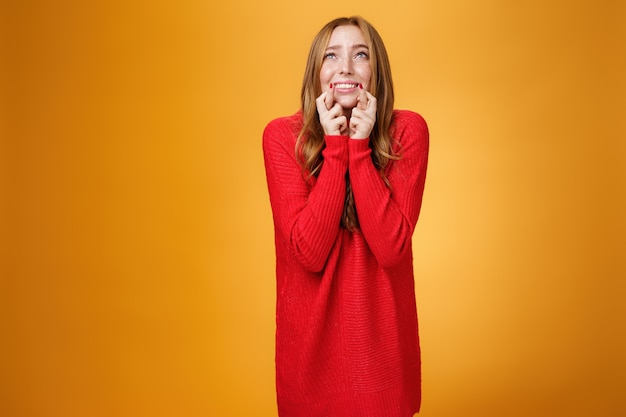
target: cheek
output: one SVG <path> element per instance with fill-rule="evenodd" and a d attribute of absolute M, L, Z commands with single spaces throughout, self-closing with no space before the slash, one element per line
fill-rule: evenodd
<path fill-rule="evenodd" d="M 359 75 L 364 84 L 370 87 L 371 87 L 371 70 L 368 65 L 367 67 L 363 67 L 359 73 Z"/>
<path fill-rule="evenodd" d="M 368 91 L 371 89 L 372 85 L 372 70 L 369 65 L 362 65 L 357 68 L 356 71 L 357 74 L 363 83 L 363 87 L 365 87 Z"/>
<path fill-rule="evenodd" d="M 328 89 L 330 81 L 332 77 L 332 72 L 327 69 L 329 68 L 325 68 L 323 66 L 320 72 L 320 80 L 321 86 L 323 90 Z"/>

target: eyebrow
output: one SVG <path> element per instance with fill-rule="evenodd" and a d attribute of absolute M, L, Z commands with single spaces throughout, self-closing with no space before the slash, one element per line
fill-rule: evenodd
<path fill-rule="evenodd" d="M 369 50 L 369 49 L 368 45 L 364 44 L 357 44 L 352 46 L 353 49 L 364 48 Z M 331 46 L 327 46 L 326 50 L 333 50 L 340 49 L 343 47 L 339 45 L 329 45 Z"/>

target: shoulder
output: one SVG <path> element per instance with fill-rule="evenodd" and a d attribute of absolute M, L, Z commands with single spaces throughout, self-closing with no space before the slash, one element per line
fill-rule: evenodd
<path fill-rule="evenodd" d="M 413 111 L 407 110 L 394 110 L 393 114 L 394 116 L 393 121 L 395 128 L 403 130 L 408 129 L 427 132 L 428 130 L 427 124 L 424 118 L 419 114 Z"/>
<path fill-rule="evenodd" d="M 288 138 L 296 138 L 302 127 L 302 113 L 298 112 L 290 116 L 281 117 L 271 120 L 265 127 L 263 135 L 264 141 Z"/>
<path fill-rule="evenodd" d="M 392 125 L 392 135 L 401 145 L 403 147 L 414 145 L 418 145 L 420 147 L 428 147 L 429 139 L 429 132 L 427 124 L 424 118 L 418 113 L 408 110 L 394 110 Z"/>

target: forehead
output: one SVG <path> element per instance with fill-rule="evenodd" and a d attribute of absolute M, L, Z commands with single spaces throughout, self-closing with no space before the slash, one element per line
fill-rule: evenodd
<path fill-rule="evenodd" d="M 367 43 L 363 34 L 361 30 L 358 26 L 350 25 L 345 25 L 336 27 L 331 34 L 328 44 L 328 47 L 338 46 L 351 47 L 357 45 L 366 45 Z"/>

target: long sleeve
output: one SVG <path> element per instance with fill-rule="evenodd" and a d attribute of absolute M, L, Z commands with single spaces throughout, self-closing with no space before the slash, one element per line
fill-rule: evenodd
<path fill-rule="evenodd" d="M 427 126 L 422 117 L 415 113 L 407 111 L 396 111 L 394 138 L 398 141 L 402 159 L 391 161 L 387 172 L 391 187 L 387 187 L 371 160 L 371 150 L 367 140 L 349 140 L 349 173 L 361 230 L 377 261 L 384 267 L 394 266 L 411 249 L 411 239 L 420 211 L 425 180 L 428 155 L 429 138 Z"/>
<path fill-rule="evenodd" d="M 345 175 L 348 167 L 348 138 L 340 136 L 329 136 L 325 137 L 326 147 L 323 152 L 324 162 L 318 177 L 307 183 L 295 155 L 295 141 L 298 131 L 293 118 L 277 119 L 269 123 L 263 134 L 263 145 L 266 173 L 277 238 L 285 239 L 296 257 L 305 269 L 315 272 L 322 270 L 339 231 L 346 189 Z"/>

